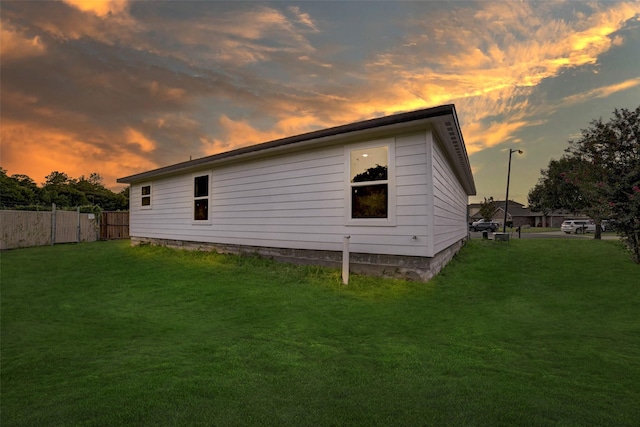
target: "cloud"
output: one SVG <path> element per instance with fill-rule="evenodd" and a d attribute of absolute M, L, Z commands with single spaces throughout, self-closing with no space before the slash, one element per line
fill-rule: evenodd
<path fill-rule="evenodd" d="M 26 34 L 26 30 L 22 28 L 18 29 L 9 22 L 2 21 L 2 25 L 0 29 L 0 53 L 3 62 L 12 61 L 45 54 L 46 48 L 38 34 L 31 37 Z"/>
<path fill-rule="evenodd" d="M 100 17 L 104 17 L 113 14 L 120 13 L 128 9 L 128 0 L 62 0 L 66 3 L 84 12 L 90 12 Z"/>
<path fill-rule="evenodd" d="M 142 152 L 147 153 L 154 151 L 157 147 L 157 143 L 148 138 L 140 132 L 132 128 L 128 127 L 125 130 L 125 139 L 128 144 L 132 144 L 138 146 Z"/>
<path fill-rule="evenodd" d="M 456 102 L 469 153 L 516 139 L 526 128 L 540 124 L 564 104 L 537 95 L 540 86 L 572 69 L 595 65 L 611 48 L 626 45 L 628 34 L 618 31 L 640 12 L 640 3 L 513 2 L 439 3 L 405 3 L 396 16 L 370 14 L 366 19 L 350 21 L 353 28 L 340 29 L 330 18 L 337 13 L 308 2 L 293 6 L 277 3 L 217 2 L 2 2 L 2 120 L 11 124 L 11 130 L 3 125 L 3 136 L 23 134 L 36 141 L 36 129 L 52 141 L 53 148 L 67 154 L 64 143 L 115 170 L 117 163 L 108 153 L 112 150 L 139 168 L 118 172 L 120 176 L 195 156 L 214 153 L 323 128 L 389 114 Z M 626 75 L 617 83 L 605 82 L 601 88 L 570 96 L 563 101 L 568 105 L 637 87 L 637 80 Z M 19 144 L 3 145 L 3 162 L 8 156 L 18 163 Z M 363 11 L 345 6 L 339 13 L 355 13 L 341 18 L 345 22 Z M 393 11 L 381 2 L 377 10 Z M 81 161 L 69 150 L 68 159 Z M 359 37 L 348 39 L 347 30 Z M 44 156 L 40 163 L 50 167 Z M 92 146 L 102 154 L 89 152 Z"/>
<path fill-rule="evenodd" d="M 470 7 L 456 7 L 454 11 L 446 10 L 436 17 L 431 10 L 428 17 L 416 14 L 404 37 L 395 46 L 373 56 L 364 68 L 356 66 L 347 72 L 354 77 L 357 84 L 349 87 L 328 87 L 333 75 L 343 72 L 348 64 L 332 64 L 332 70 L 316 70 L 319 80 L 324 82 L 296 97 L 289 91 L 283 111 L 307 105 L 307 113 L 316 118 L 288 129 L 282 127 L 282 118 L 276 120 L 271 128 L 262 132 L 245 122 L 224 123 L 225 132 L 208 148 L 208 152 L 235 146 L 234 142 L 243 135 L 252 135 L 247 141 L 263 142 L 278 136 L 291 135 L 294 128 L 304 132 L 312 126 L 328 126 L 452 102 L 458 104 L 470 153 L 505 143 L 518 141 L 516 135 L 527 127 L 540 126 L 555 109 L 554 105 L 531 104 L 531 96 L 542 82 L 556 77 L 566 70 L 592 64 L 613 46 L 620 44 L 620 36 L 613 34 L 640 11 L 640 6 L 632 3 L 616 3 L 603 6 L 583 5 L 584 13 L 578 16 L 563 3 L 512 3 L 508 9 L 501 4 L 482 2 Z M 271 117 L 278 117 L 280 109 L 276 107 Z M 631 87 L 622 83 L 620 90 Z"/>
<path fill-rule="evenodd" d="M 602 87 L 592 89 L 588 91 L 569 96 L 563 99 L 562 104 L 564 106 L 581 103 L 597 98 L 605 98 L 615 93 L 628 90 L 635 87 L 640 86 L 640 77 L 632 79 L 629 79 L 625 81 Z"/>
<path fill-rule="evenodd" d="M 160 45 L 152 38 L 146 38 L 147 49 L 163 56 L 173 56 L 193 65 L 206 66 L 240 67 L 275 60 L 274 56 L 283 53 L 297 57 L 312 54 L 315 50 L 306 35 L 318 31 L 310 16 L 300 11 L 299 7 L 290 7 L 288 10 L 292 16 L 288 16 L 283 12 L 273 7 L 239 3 L 237 8 L 222 8 L 218 11 L 216 3 L 212 3 L 202 16 L 190 16 L 188 20 L 177 20 L 158 15 L 156 24 L 172 37 L 160 40 L 172 42 Z M 178 9 L 182 6 L 169 4 L 166 13 L 174 13 L 173 7 Z"/>
<path fill-rule="evenodd" d="M 215 154 L 243 147 L 257 144 L 307 132 L 309 128 L 317 124 L 317 118 L 313 116 L 304 116 L 292 115 L 280 120 L 268 130 L 261 130 L 254 127 L 247 120 L 234 120 L 225 115 L 221 115 L 218 123 L 221 131 L 219 138 L 210 138 L 202 137 L 200 141 L 203 147 L 203 151 L 207 155 Z"/>
<path fill-rule="evenodd" d="M 118 144 L 96 144 L 97 139 L 110 139 L 108 135 L 95 135 L 93 140 L 84 136 L 52 128 L 44 127 L 32 122 L 26 123 L 3 119 L 0 125 L 0 132 L 3 146 L 2 167 L 13 173 L 27 174 L 37 182 L 43 182 L 46 175 L 53 171 L 62 171 L 75 178 L 93 172 L 101 173 L 106 183 L 112 183 L 119 177 L 158 167 L 157 163 L 143 153 Z"/>
<path fill-rule="evenodd" d="M 148 46 L 144 39 L 140 39 L 140 34 L 145 32 L 146 27 L 142 22 L 131 17 L 128 12 L 128 2 L 119 0 L 111 2 L 107 1 L 89 1 L 75 0 L 71 2 L 2 2 L 3 27 L 6 22 L 19 27 L 23 25 L 30 33 L 35 34 L 48 46 L 58 43 L 80 40 L 97 42 L 112 46 L 117 45 L 128 46 L 138 49 L 144 49 Z"/>
<path fill-rule="evenodd" d="M 468 153 L 472 154 L 487 148 L 510 142 L 514 142 L 514 133 L 528 126 L 538 125 L 539 123 L 524 121 L 510 121 L 508 122 L 492 122 L 487 125 L 479 122 L 472 123 L 465 127 L 465 143 Z"/>
<path fill-rule="evenodd" d="M 302 12 L 298 6 L 290 6 L 288 9 L 296 18 L 297 21 L 304 26 L 308 27 L 310 29 L 314 32 L 319 32 L 319 31 L 310 15 L 307 13 Z"/>
<path fill-rule="evenodd" d="M 622 44 L 621 36 L 613 34 L 640 13 L 640 3 L 581 4 L 578 8 L 562 3 L 543 2 L 534 4 L 529 2 L 509 3 L 481 2 L 469 7 L 459 6 L 452 11 L 430 12 L 430 16 L 415 15 L 407 29 L 407 34 L 397 46 L 375 56 L 367 67 L 369 80 L 381 82 L 383 96 L 373 101 L 383 106 L 386 112 L 440 104 L 454 101 L 461 106 L 467 143 L 471 152 L 508 141 L 525 127 L 541 123 L 540 117 L 545 115 L 543 105 L 533 106 L 528 100 L 535 89 L 544 81 L 556 77 L 566 70 L 596 63 L 599 57 L 614 46 Z M 634 80 L 591 93 L 603 96 L 632 87 Z M 509 116 L 507 123 L 497 120 Z"/>

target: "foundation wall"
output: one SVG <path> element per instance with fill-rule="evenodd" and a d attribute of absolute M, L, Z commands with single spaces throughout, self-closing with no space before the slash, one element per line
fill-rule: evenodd
<path fill-rule="evenodd" d="M 464 238 L 432 257 L 424 257 L 354 253 L 350 252 L 350 271 L 359 274 L 410 279 L 411 280 L 428 281 L 434 276 L 450 261 L 466 242 Z M 184 250 L 208 251 L 229 254 L 260 256 L 278 261 L 296 264 L 317 265 L 340 268 L 342 264 L 342 252 L 321 250 L 309 250 L 238 245 L 230 245 L 201 242 L 137 237 L 131 237 L 131 246 L 146 245 L 155 245 Z"/>

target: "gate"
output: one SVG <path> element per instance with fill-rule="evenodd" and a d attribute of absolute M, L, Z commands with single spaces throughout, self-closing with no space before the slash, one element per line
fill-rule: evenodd
<path fill-rule="evenodd" d="M 129 239 L 129 212 L 122 212 L 120 211 L 116 212 L 106 211 L 102 212 L 100 224 L 100 239 L 104 240 Z"/>

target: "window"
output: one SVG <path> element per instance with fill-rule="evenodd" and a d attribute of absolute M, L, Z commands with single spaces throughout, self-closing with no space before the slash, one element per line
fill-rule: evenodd
<path fill-rule="evenodd" d="M 141 206 L 144 208 L 150 208 L 151 206 L 151 185 L 145 185 L 141 187 Z"/>
<path fill-rule="evenodd" d="M 209 175 L 204 175 L 194 177 L 194 221 L 208 221 L 209 217 L 208 215 L 209 197 Z"/>
<path fill-rule="evenodd" d="M 352 149 L 348 151 L 348 185 L 347 222 L 351 224 L 386 225 L 394 225 L 395 217 L 395 190 L 392 182 L 393 174 L 392 162 L 393 156 L 393 146 L 389 144 L 381 145 L 379 140 L 377 144 L 370 144 Z"/>

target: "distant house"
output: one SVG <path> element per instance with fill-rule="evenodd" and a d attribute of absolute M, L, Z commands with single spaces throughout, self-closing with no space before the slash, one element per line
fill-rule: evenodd
<path fill-rule="evenodd" d="M 535 212 L 526 207 L 522 204 L 509 199 L 507 219 L 507 223 L 512 223 L 514 227 L 560 227 L 561 223 L 566 219 L 576 217 L 568 211 L 564 210 L 559 210 L 544 214 L 540 212 Z M 496 209 L 492 219 L 501 224 L 504 222 L 504 215 L 505 201 L 495 201 Z M 473 203 L 468 206 L 470 222 L 483 218 L 479 213 L 481 203 Z"/>
<path fill-rule="evenodd" d="M 344 236 L 350 236 L 351 270 L 376 274 L 397 275 L 427 280 L 439 271 L 461 247 L 467 238 L 467 196 L 475 194 L 475 185 L 454 105 L 446 105 L 324 129 L 172 165 L 122 178 L 117 182 L 130 184 L 130 234 L 133 245 L 148 244 L 224 252 L 258 254 L 284 261 L 337 265 L 341 259 Z"/>

